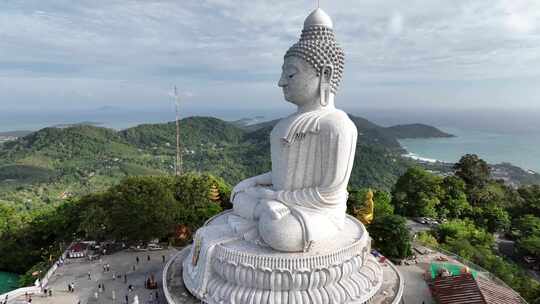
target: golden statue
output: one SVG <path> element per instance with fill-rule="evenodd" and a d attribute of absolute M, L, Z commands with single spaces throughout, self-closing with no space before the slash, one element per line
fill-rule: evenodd
<path fill-rule="evenodd" d="M 357 209 L 355 213 L 356 213 L 357 218 L 365 225 L 366 225 L 370 224 L 373 220 L 374 216 L 374 204 L 373 197 L 374 195 L 371 189 L 369 189 L 365 197 L 364 206 L 361 208 Z"/>

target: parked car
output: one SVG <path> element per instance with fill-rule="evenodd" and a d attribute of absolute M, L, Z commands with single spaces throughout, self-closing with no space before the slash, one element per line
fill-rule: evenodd
<path fill-rule="evenodd" d="M 132 246 L 128 247 L 132 250 L 137 251 L 145 251 L 149 250 L 142 245 L 137 245 L 136 246 Z"/>
<path fill-rule="evenodd" d="M 426 222 L 424 218 L 420 217 L 417 217 L 413 218 L 414 221 L 421 224 L 426 224 Z"/>
<path fill-rule="evenodd" d="M 157 244 L 150 243 L 152 244 L 148 244 L 147 249 L 148 247 L 148 250 L 152 251 L 163 250 L 163 247 L 162 247 Z"/>

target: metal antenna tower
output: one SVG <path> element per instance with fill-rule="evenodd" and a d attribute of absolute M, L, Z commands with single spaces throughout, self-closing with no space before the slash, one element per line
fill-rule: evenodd
<path fill-rule="evenodd" d="M 176 152 L 175 171 L 175 175 L 178 176 L 182 174 L 182 155 L 180 147 L 181 147 L 180 140 L 180 136 L 179 115 L 180 99 L 177 91 L 177 87 L 175 85 L 174 87 L 175 104 L 176 120 Z"/>

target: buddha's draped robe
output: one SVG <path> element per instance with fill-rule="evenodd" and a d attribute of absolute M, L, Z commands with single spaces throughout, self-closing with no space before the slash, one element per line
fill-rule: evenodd
<path fill-rule="evenodd" d="M 345 112 L 333 108 L 303 113 L 294 114 L 280 121 L 274 128 L 271 134 L 272 176 L 272 189 L 278 192 L 278 201 L 288 206 L 302 224 L 304 231 L 304 241 L 308 243 L 320 237 L 335 235 L 343 226 L 346 212 L 347 186 L 353 164 L 357 138 L 357 129 Z"/>

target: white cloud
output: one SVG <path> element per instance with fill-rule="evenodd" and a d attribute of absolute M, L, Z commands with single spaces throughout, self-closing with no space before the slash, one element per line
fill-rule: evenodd
<path fill-rule="evenodd" d="M 83 98 L 69 92 L 92 92 L 83 99 L 97 103 L 126 102 L 144 103 L 144 99 L 163 98 L 173 83 L 192 92 L 198 102 L 211 104 L 220 96 L 238 106 L 242 100 L 280 99 L 279 90 L 275 87 L 284 51 L 297 39 L 304 18 L 315 5 L 314 1 L 213 0 L 173 0 L 139 1 L 119 0 L 53 1 L 27 0 L 0 3 L 0 85 L 18 88 L 10 91 L 0 91 L 0 105 L 17 106 L 22 99 L 60 105 L 70 99 Z M 535 0 L 365 0 L 343 0 L 339 1 L 322 1 L 321 5 L 333 17 L 338 39 L 345 49 L 347 58 L 342 95 L 345 103 L 352 104 L 366 92 L 356 89 L 372 85 L 383 101 L 397 85 L 401 87 L 409 83 L 476 82 L 499 78 L 518 83 L 520 79 L 540 76 L 540 2 Z M 437 93 L 426 90 L 421 99 L 441 98 Z M 464 95 L 455 103 L 465 105 L 471 103 Z M 119 83 L 130 84 L 130 90 L 119 90 Z M 485 88 L 485 101 L 496 97 Z M 525 103 L 539 102 L 525 96 Z M 222 94 L 215 94 L 212 89 L 224 90 Z"/>
<path fill-rule="evenodd" d="M 389 22 L 388 28 L 390 33 L 394 35 L 399 35 L 403 31 L 404 23 L 403 17 L 400 13 L 396 12 L 390 17 Z"/>

